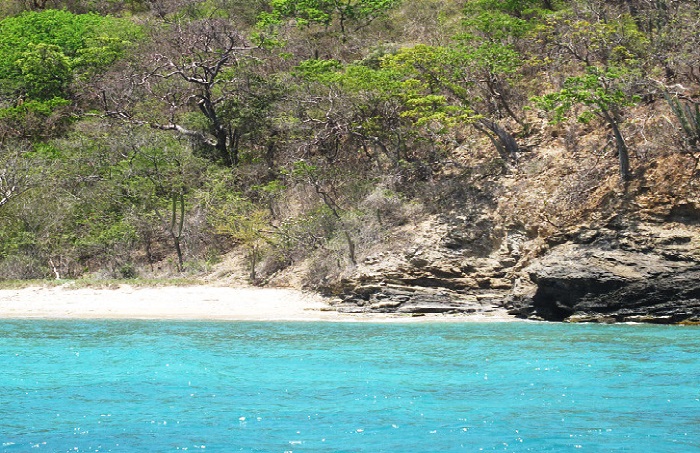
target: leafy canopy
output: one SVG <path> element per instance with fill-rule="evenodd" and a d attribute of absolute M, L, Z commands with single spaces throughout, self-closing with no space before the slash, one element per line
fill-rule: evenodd
<path fill-rule="evenodd" d="M 120 57 L 133 40 L 141 37 L 140 28 L 131 22 L 107 16 L 105 17 L 94 14 L 75 14 L 62 10 L 46 10 L 39 12 L 26 12 L 18 16 L 6 18 L 0 22 L 0 86 L 18 89 L 31 98 L 40 99 L 50 99 L 54 97 L 65 97 L 65 88 L 73 77 L 94 72 L 112 63 Z"/>
<path fill-rule="evenodd" d="M 556 92 L 534 98 L 536 105 L 546 111 L 553 113 L 553 122 L 557 123 L 568 120 L 567 114 L 579 105 L 587 108 L 576 119 L 581 122 L 587 123 L 595 116 L 606 118 L 616 116 L 623 107 L 634 105 L 640 101 L 640 97 L 629 90 L 630 78 L 635 75 L 632 71 L 617 67 L 602 68 L 595 66 L 589 66 L 584 74 L 567 78 L 562 89 Z"/>
<path fill-rule="evenodd" d="M 318 24 L 325 26 L 330 26 L 334 20 L 338 21 L 343 32 L 346 23 L 354 23 L 361 27 L 372 21 L 400 2 L 400 0 L 271 0 L 272 12 L 261 16 L 261 23 L 266 24 L 280 23 L 284 19 L 294 19 L 298 25 L 303 26 Z"/>
<path fill-rule="evenodd" d="M 411 121 L 415 126 L 448 127 L 473 122 L 476 118 L 468 103 L 463 99 L 454 99 L 454 94 L 459 88 L 450 89 L 445 87 L 453 80 L 449 68 L 444 67 L 444 62 L 452 58 L 451 49 L 424 45 L 418 45 L 413 47 L 402 49 L 394 54 L 383 56 L 377 69 L 360 63 L 356 63 L 343 66 L 336 60 L 308 60 L 301 63 L 296 69 L 297 74 L 306 80 L 333 87 L 346 93 L 356 93 L 375 102 L 390 102 L 400 106 L 400 116 Z"/>

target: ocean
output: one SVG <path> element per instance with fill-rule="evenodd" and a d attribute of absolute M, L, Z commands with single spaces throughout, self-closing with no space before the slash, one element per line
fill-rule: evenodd
<path fill-rule="evenodd" d="M 0 452 L 14 452 L 364 452 L 700 452 L 700 327 L 523 323 L 316 323 L 0 320 Z"/>

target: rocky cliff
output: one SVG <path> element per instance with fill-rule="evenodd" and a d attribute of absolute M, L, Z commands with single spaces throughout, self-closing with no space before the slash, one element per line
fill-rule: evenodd
<path fill-rule="evenodd" d="M 353 312 L 442 313 L 470 313 L 485 314 L 506 311 L 517 317 L 550 321 L 597 322 L 700 323 L 700 231 L 695 224 L 629 225 L 622 229 L 582 227 L 574 232 L 550 238 L 537 256 L 524 255 L 522 250 L 535 248 L 538 238 L 528 238 L 520 232 L 503 233 L 489 254 L 474 254 L 475 242 L 493 242 L 486 230 L 477 226 L 467 235 L 465 229 L 433 220 L 417 227 L 413 246 L 401 253 L 382 253 L 366 258 L 355 274 L 326 289 L 327 293 L 335 295 L 334 305 L 338 310 Z"/>
<path fill-rule="evenodd" d="M 499 178 L 499 187 L 491 189 L 485 203 L 471 203 L 405 226 L 407 239 L 398 245 L 369 255 L 349 274 L 322 288 L 325 293 L 334 297 L 333 305 L 339 310 L 414 313 L 473 313 L 486 314 L 506 311 L 516 317 L 549 321 L 600 322 L 700 323 L 700 202 L 697 198 L 698 168 L 694 159 L 684 163 L 657 163 L 628 187 L 622 189 L 614 173 L 602 181 L 585 180 L 581 170 L 573 180 L 570 175 L 553 175 L 551 168 L 568 168 L 560 162 L 542 163 L 542 155 L 519 167 L 518 174 Z M 527 169 L 537 167 L 543 177 L 533 176 Z"/>
<path fill-rule="evenodd" d="M 531 286 L 529 291 L 514 294 L 509 305 L 512 313 L 524 317 L 556 321 L 639 322 L 668 323 L 700 322 L 700 237 L 696 228 L 677 224 L 673 225 L 635 225 L 619 231 L 607 229 L 591 230 L 583 229 L 571 237 L 561 239 L 562 243 L 553 245 L 545 255 L 525 268 L 523 276 Z"/>

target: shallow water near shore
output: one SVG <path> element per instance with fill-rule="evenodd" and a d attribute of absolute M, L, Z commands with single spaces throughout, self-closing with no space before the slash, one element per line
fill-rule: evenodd
<path fill-rule="evenodd" d="M 532 323 L 396 324 L 115 321 L 13 321 L 0 321 L 0 451 L 101 452 L 113 451 L 146 452 L 186 451 L 303 452 L 608 451 L 699 452 L 700 443 L 700 328 L 639 325 L 573 325 Z"/>

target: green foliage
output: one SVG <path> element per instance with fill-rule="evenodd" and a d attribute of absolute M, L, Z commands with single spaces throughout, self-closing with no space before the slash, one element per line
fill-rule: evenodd
<path fill-rule="evenodd" d="M 129 223 L 127 219 L 116 217 L 110 218 L 104 216 L 104 212 L 97 212 L 93 211 L 94 215 L 85 217 L 80 220 L 79 224 L 82 230 L 81 235 L 75 239 L 74 246 L 91 255 L 98 255 L 103 256 L 118 253 L 126 249 L 128 250 L 138 239 L 138 235 L 134 226 Z"/>
<path fill-rule="evenodd" d="M 265 231 L 267 226 L 268 215 L 267 211 L 257 206 L 249 200 L 239 194 L 229 194 L 221 203 L 219 208 L 213 210 L 210 218 L 214 225 L 216 231 L 220 234 L 224 234 L 241 243 L 248 247 L 257 248 L 261 240 L 263 243 L 266 237 Z"/>
<path fill-rule="evenodd" d="M 71 101 L 58 97 L 45 100 L 30 100 L 22 103 L 14 107 L 0 109 L 0 120 L 16 120 L 21 121 L 25 120 L 27 116 L 32 115 L 43 117 L 48 117 L 53 112 L 58 109 L 69 105 Z"/>
<path fill-rule="evenodd" d="M 629 14 L 620 14 L 612 20 L 601 20 L 598 12 L 582 13 L 576 13 L 570 10 L 564 10 L 558 13 L 550 15 L 538 26 L 536 31 L 540 41 L 550 48 L 562 62 L 570 61 L 587 66 L 595 65 L 604 66 L 629 66 L 638 65 L 648 51 L 649 47 L 649 40 L 639 29 L 635 20 Z"/>
<path fill-rule="evenodd" d="M 228 237 L 244 249 L 248 263 L 251 281 L 256 281 L 257 277 L 256 270 L 258 263 L 264 255 L 266 248 L 275 241 L 274 237 L 269 228 L 269 212 L 264 206 L 258 205 L 242 194 L 231 189 L 228 178 L 222 177 L 219 181 L 214 181 L 202 195 L 204 197 L 208 213 L 208 220 L 212 225 L 216 233 Z M 277 186 L 273 184 L 263 189 L 271 191 L 280 190 Z"/>
<path fill-rule="evenodd" d="M 406 110 L 402 115 L 413 120 L 419 126 L 438 124 L 441 130 L 446 127 L 453 127 L 459 124 L 468 124 L 476 119 L 463 86 L 460 86 L 457 73 L 449 63 L 455 59 L 453 49 L 434 46 L 418 45 L 385 58 L 383 65 L 386 71 L 393 71 L 401 76 L 403 80 L 396 92 L 406 106 Z"/>
<path fill-rule="evenodd" d="M 34 140 L 44 140 L 61 133 L 70 125 L 74 118 L 71 114 L 70 101 L 61 97 L 56 97 L 45 100 L 37 100 L 31 99 L 20 102 L 16 105 L 0 109 L 0 127 L 6 128 L 8 136 L 12 136 Z"/>
<path fill-rule="evenodd" d="M 505 1 L 497 0 L 475 0 L 466 3 L 464 11 L 465 17 L 463 24 L 472 34 L 477 34 L 492 42 L 497 42 L 512 38 L 520 38 L 524 36 L 533 28 L 536 23 L 533 19 L 543 15 L 542 2 L 533 0 L 519 1 L 509 0 Z"/>
<path fill-rule="evenodd" d="M 301 161 L 294 162 L 292 169 L 289 173 L 290 176 L 295 179 L 299 179 L 304 181 L 309 180 L 314 180 L 318 178 L 319 170 L 318 166 L 314 165 L 303 160 L 299 160 Z"/>
<path fill-rule="evenodd" d="M 381 58 L 379 68 L 373 68 L 361 63 L 342 66 L 336 60 L 308 60 L 300 64 L 296 70 L 304 79 L 334 86 L 347 92 L 373 96 L 375 100 L 383 102 L 399 101 L 403 107 L 401 117 L 409 119 L 417 126 L 425 126 L 431 124 L 440 124 L 439 129 L 473 121 L 473 112 L 463 103 L 448 99 L 450 92 L 446 93 L 444 87 L 451 82 L 445 63 L 449 50 L 439 47 L 418 45 Z"/>
<path fill-rule="evenodd" d="M 620 124 L 623 120 L 623 109 L 639 102 L 641 98 L 635 92 L 635 83 L 639 76 L 634 69 L 629 68 L 588 66 L 584 75 L 569 77 L 560 91 L 535 98 L 535 102 L 540 108 L 553 113 L 554 122 L 559 122 L 567 119 L 567 114 L 576 106 L 584 106 L 584 112 L 578 115 L 578 121 L 585 123 L 596 117 L 603 119 L 611 128 L 617 149 L 619 160 L 620 175 L 623 181 L 630 179 L 631 175 L 629 167 L 629 155 L 626 142 L 620 129 Z"/>
<path fill-rule="evenodd" d="M 52 143 L 41 142 L 37 142 L 33 144 L 33 151 L 27 155 L 38 157 L 42 159 L 50 159 L 50 160 L 62 158 L 62 154 L 61 150 Z"/>
<path fill-rule="evenodd" d="M 36 236 L 31 232 L 21 229 L 21 226 L 16 224 L 9 223 L 4 225 L 0 230 L 0 258 L 5 258 L 14 255 L 31 252 L 34 248 L 36 246 L 37 240 Z"/>
<path fill-rule="evenodd" d="M 26 12 L 18 16 L 5 18 L 0 23 L 0 80 L 13 81 L 31 97 L 42 99 L 65 95 L 66 86 L 77 72 L 94 72 L 114 62 L 124 51 L 132 41 L 140 37 L 140 28 L 131 22 L 111 17 L 105 17 L 94 14 L 73 14 L 64 10 L 47 10 L 40 12 Z"/>
<path fill-rule="evenodd" d="M 448 64 L 456 68 L 470 68 L 472 72 L 481 72 L 501 77 L 516 74 L 523 64 L 523 56 L 510 44 L 506 44 L 499 42 L 481 41 L 477 43 L 472 39 L 465 39 L 461 36 L 458 40 L 459 45 L 454 48 Z"/>
<path fill-rule="evenodd" d="M 552 10 L 554 6 L 554 2 L 547 0 L 470 0 L 465 7 L 465 13 L 491 12 L 504 13 L 519 18 L 540 14 L 544 10 Z"/>
<path fill-rule="evenodd" d="M 21 73 L 27 96 L 32 99 L 44 100 L 63 97 L 72 77 L 71 64 L 69 58 L 64 55 L 60 47 L 52 44 L 38 43 L 40 44 L 29 43 L 28 50 L 22 53 L 16 63 Z"/>
<path fill-rule="evenodd" d="M 553 113 L 553 121 L 557 123 L 567 120 L 569 112 L 573 110 L 574 106 L 583 106 L 587 109 L 577 117 L 579 122 L 589 122 L 595 115 L 606 119 L 618 116 L 622 108 L 636 104 L 640 101 L 640 96 L 630 92 L 630 79 L 635 77 L 635 74 L 627 70 L 615 67 L 603 68 L 592 66 L 587 68 L 585 74 L 567 78 L 561 90 L 542 96 L 534 98 L 536 105 L 546 111 Z"/>
<path fill-rule="evenodd" d="M 401 0 L 271 0 L 272 12 L 260 16 L 260 25 L 266 25 L 279 23 L 284 19 L 293 18 L 299 26 L 307 26 L 311 24 L 318 24 L 328 27 L 336 20 L 343 33 L 347 24 L 352 24 L 358 27 L 364 26 L 398 4 Z"/>
<path fill-rule="evenodd" d="M 300 62 L 294 69 L 294 74 L 305 80 L 321 82 L 326 84 L 338 82 L 340 77 L 339 73 L 343 67 L 339 61 L 332 59 L 326 60 L 312 59 Z"/>
<path fill-rule="evenodd" d="M 122 23 L 104 25 L 113 25 L 114 26 L 102 29 L 103 35 L 95 36 L 86 40 L 86 46 L 78 50 L 75 57 L 71 61 L 71 65 L 76 75 L 84 79 L 88 79 L 116 61 L 127 53 L 128 49 L 133 45 L 133 40 L 140 39 L 141 35 L 140 30 L 131 25 L 124 24 L 124 29 L 121 29 Z"/>

